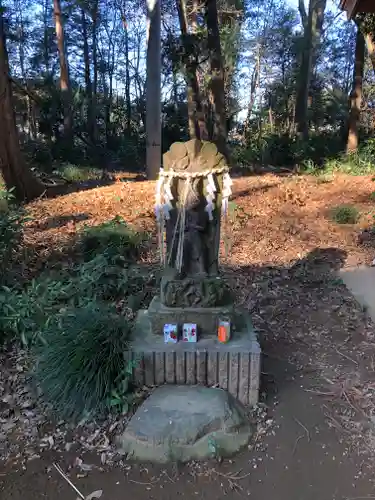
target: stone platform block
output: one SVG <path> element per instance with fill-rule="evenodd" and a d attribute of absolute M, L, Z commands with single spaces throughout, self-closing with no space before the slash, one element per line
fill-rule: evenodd
<path fill-rule="evenodd" d="M 199 307 L 168 307 L 162 304 L 159 297 L 154 297 L 148 309 L 148 318 L 153 332 L 162 334 L 164 325 L 171 323 L 177 323 L 181 325 L 185 323 L 193 323 L 198 325 L 200 332 L 204 335 L 211 335 L 217 331 L 219 319 L 224 317 L 232 320 L 234 315 L 234 310 L 233 306 L 210 307 L 209 308 Z"/>
<path fill-rule="evenodd" d="M 256 333 L 253 328 L 249 317 L 237 318 L 236 330 L 232 334 L 232 340 L 226 344 L 218 342 L 216 334 L 206 335 L 199 339 L 197 343 L 188 343 L 180 341 L 176 344 L 165 344 L 163 336 L 154 332 L 148 311 L 142 309 L 138 315 L 131 345 L 132 350 L 130 354 L 135 362 L 134 381 L 138 386 L 147 385 L 178 384 L 214 386 L 227 390 L 243 404 L 249 406 L 254 406 L 258 401 L 259 390 L 261 351 Z"/>

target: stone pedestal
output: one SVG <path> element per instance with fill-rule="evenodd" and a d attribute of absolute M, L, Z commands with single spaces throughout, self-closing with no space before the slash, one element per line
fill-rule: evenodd
<path fill-rule="evenodd" d="M 226 318 L 233 320 L 234 314 L 234 310 L 233 306 L 219 307 L 168 307 L 161 303 L 160 297 L 154 297 L 148 309 L 148 317 L 151 327 L 152 332 L 162 335 L 164 325 L 172 323 L 180 326 L 185 323 L 191 323 L 199 325 L 198 334 L 202 336 L 211 335 L 217 331 L 219 318 Z"/>
<path fill-rule="evenodd" d="M 178 342 L 177 344 L 165 344 L 163 339 L 158 330 L 153 329 L 149 311 L 142 310 L 138 314 L 133 339 L 131 343 L 132 351 L 131 356 L 136 361 L 135 365 L 134 382 L 140 386 L 144 385 L 181 384 L 215 386 L 225 389 L 245 405 L 254 406 L 258 401 L 260 374 L 260 358 L 261 352 L 257 336 L 253 328 L 249 317 L 244 314 L 235 316 L 235 330 L 229 343 L 223 344 L 218 342 L 215 329 L 199 339 L 197 343 Z"/>

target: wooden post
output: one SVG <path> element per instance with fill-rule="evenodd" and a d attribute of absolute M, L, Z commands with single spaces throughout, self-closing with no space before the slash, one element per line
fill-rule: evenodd
<path fill-rule="evenodd" d="M 147 68 L 146 91 L 146 168 L 148 179 L 156 179 L 161 165 L 161 66 L 161 21 L 160 0 L 147 0 Z"/>

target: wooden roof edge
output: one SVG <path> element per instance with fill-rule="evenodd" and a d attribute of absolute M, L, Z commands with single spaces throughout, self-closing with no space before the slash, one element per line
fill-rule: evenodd
<path fill-rule="evenodd" d="M 359 0 L 340 0 L 340 4 L 339 5 L 340 9 L 341 9 L 347 12 L 347 15 L 348 19 L 352 19 L 358 12 L 359 2 Z"/>

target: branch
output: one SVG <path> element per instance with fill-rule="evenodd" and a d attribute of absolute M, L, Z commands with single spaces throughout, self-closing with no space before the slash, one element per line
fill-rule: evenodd
<path fill-rule="evenodd" d="M 11 83 L 12 83 L 20 90 L 25 94 L 27 95 L 35 102 L 40 106 L 42 105 L 42 101 L 34 94 L 28 89 L 9 76 L 9 79 Z"/>
<path fill-rule="evenodd" d="M 306 11 L 304 0 L 298 0 L 298 9 L 300 14 L 303 27 L 306 28 L 308 23 L 308 17 Z"/>

